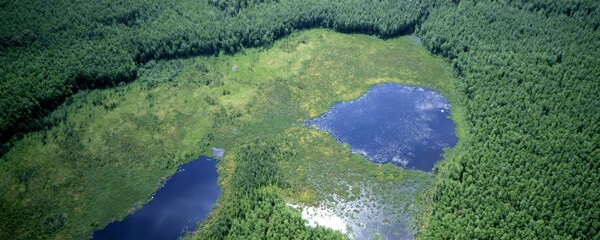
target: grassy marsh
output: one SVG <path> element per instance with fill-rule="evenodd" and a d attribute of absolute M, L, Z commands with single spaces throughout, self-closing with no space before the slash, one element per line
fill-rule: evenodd
<path fill-rule="evenodd" d="M 223 194 L 219 201 L 221 205 L 227 204 L 228 178 L 235 167 L 235 152 L 227 152 L 242 140 L 257 137 L 286 139 L 297 154 L 296 158 L 281 162 L 280 166 L 290 187 L 278 191 L 288 202 L 310 205 L 329 199 L 333 193 L 344 198 L 352 199 L 352 192 L 337 187 L 340 181 L 355 187 L 367 182 L 384 193 L 389 185 L 420 182 L 415 196 L 418 207 L 419 225 L 426 224 L 429 187 L 435 176 L 420 172 L 400 169 L 392 165 L 374 164 L 350 152 L 348 146 L 337 143 L 330 135 L 302 126 L 303 121 L 325 112 L 333 103 L 357 98 L 375 84 L 390 82 L 429 87 L 441 93 L 451 101 L 453 118 L 459 139 L 467 138 L 462 107 L 457 106 L 450 66 L 440 58 L 434 57 L 408 37 L 383 40 L 364 35 L 345 35 L 326 30 L 311 30 L 294 34 L 279 41 L 267 49 L 247 49 L 240 54 L 151 62 L 142 68 L 136 81 L 113 88 L 82 92 L 72 97 L 48 118 L 57 123 L 47 130 L 31 133 L 18 142 L 0 161 L 0 173 L 6 180 L 0 182 L 1 218 L 24 237 L 45 232 L 50 239 L 86 238 L 96 229 L 102 228 L 111 221 L 122 218 L 144 204 L 164 179 L 175 172 L 177 166 L 194 159 L 200 154 L 211 154 L 210 147 L 226 148 L 225 158 L 219 164 L 220 182 Z M 406 201 L 401 197 L 395 196 L 389 201 Z"/>

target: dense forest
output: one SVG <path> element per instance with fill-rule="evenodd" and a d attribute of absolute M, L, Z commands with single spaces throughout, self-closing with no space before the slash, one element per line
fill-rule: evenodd
<path fill-rule="evenodd" d="M 289 208 L 277 192 L 286 187 L 287 183 L 284 180 L 278 166 L 278 162 L 285 159 L 289 160 L 295 157 L 294 151 L 285 140 L 279 139 L 267 141 L 259 139 L 253 139 L 249 142 L 241 145 L 235 149 L 236 167 L 229 181 L 233 190 L 220 200 L 227 203 L 209 218 L 194 236 L 207 239 L 284 239 L 293 236 L 297 239 L 347 239 L 343 234 L 321 227 L 313 228 L 306 225 L 299 213 Z"/>
<path fill-rule="evenodd" d="M 418 32 L 424 43 L 432 52 L 443 55 L 452 63 L 460 77 L 458 87 L 466 107 L 470 136 L 459 151 L 461 155 L 440 168 L 441 180 L 434 200 L 435 205 L 430 227 L 425 232 L 425 238 L 448 238 L 456 236 L 460 238 L 549 239 L 595 239 L 600 237 L 600 181 L 600 97 L 600 41 L 598 3 L 540 1 L 536 3 L 517 2 L 505 3 L 461 1 L 460 5 L 433 10 Z"/>
<path fill-rule="evenodd" d="M 72 4 L 68 1 L 38 2 L 8 2 L 1 4 L 0 47 L 0 67 L 1 90 L 0 109 L 0 140 L 3 144 L 4 153 L 10 145 L 6 143 L 13 135 L 39 129 L 52 123 L 44 122 L 41 117 L 46 115 L 68 96 L 82 89 L 114 86 L 118 83 L 134 79 L 140 65 L 154 59 L 174 58 L 200 54 L 234 53 L 244 47 L 263 46 L 298 29 L 325 27 L 344 32 L 358 32 L 389 36 L 412 32 L 423 13 L 426 4 L 416 1 L 358 1 L 354 0 L 330 2 L 311 0 L 294 0 L 277 3 L 252 5 L 235 1 L 216 2 L 210 1 L 106 1 L 90 3 Z M 236 9 L 237 14 L 231 15 L 227 9 Z"/>
<path fill-rule="evenodd" d="M 108 0 L 85 3 L 61 0 L 52 2 L 29 1 L 1 1 L 0 9 L 0 155 L 11 149 L 12 142 L 25 133 L 58 124 L 56 118 L 44 118 L 68 97 L 83 89 L 108 88 L 136 79 L 144 65 L 154 60 L 239 52 L 249 47 L 264 47 L 293 32 L 303 29 L 322 27 L 346 33 L 364 33 L 384 38 L 413 33 L 420 36 L 425 47 L 450 62 L 455 70 L 460 105 L 465 106 L 468 135 L 450 157 L 438 165 L 431 217 L 417 237 L 425 239 L 471 238 L 490 239 L 596 239 L 600 238 L 600 130 L 600 2 L 592 0 L 553 1 L 549 0 L 428 1 L 345 0 L 341 1 L 293 0 L 265 1 L 114 1 Z M 283 202 L 275 192 L 284 187 L 272 162 L 294 156 L 263 140 L 241 146 L 235 151 L 239 164 L 231 181 L 234 196 L 224 198 L 240 204 L 227 205 L 220 210 L 226 213 L 208 221 L 198 230 L 216 238 L 243 236 L 263 238 L 292 234 L 285 229 L 262 232 L 267 226 L 283 222 L 295 226 L 293 233 L 308 237 L 344 237 L 321 228 L 309 229 L 303 226 L 297 213 L 282 210 Z M 14 229 L 3 229 L 3 238 L 15 234 Z M 0 202 L 0 210 L 9 210 L 11 203 Z M 257 174 L 269 178 L 246 181 Z M 273 222 L 261 222 L 254 219 L 269 219 Z M 255 170 L 244 166 L 259 165 Z"/>

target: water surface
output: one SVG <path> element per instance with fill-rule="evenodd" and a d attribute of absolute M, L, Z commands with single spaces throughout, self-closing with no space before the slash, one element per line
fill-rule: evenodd
<path fill-rule="evenodd" d="M 204 219 L 216 202 L 220 192 L 217 183 L 218 175 L 216 169 L 216 161 L 201 155 L 199 159 L 180 166 L 176 174 L 166 181 L 165 185 L 159 189 L 151 201 L 142 208 L 119 222 L 113 222 L 105 228 L 94 233 L 93 239 L 109 239 L 113 240 L 120 239 L 149 239 L 176 239 L 187 231 L 192 231 L 196 229 L 196 223 Z"/>
<path fill-rule="evenodd" d="M 435 163 L 442 159 L 443 148 L 452 147 L 456 144 L 457 140 L 454 132 L 455 128 L 453 123 L 449 118 L 450 114 L 449 110 L 450 106 L 449 101 L 435 91 L 422 87 L 406 86 L 398 84 L 384 84 L 373 86 L 364 96 L 349 102 L 341 102 L 333 105 L 330 111 L 319 117 L 306 122 L 310 125 L 315 124 L 317 128 L 331 133 L 338 141 L 348 143 L 352 151 L 362 154 L 371 161 L 379 163 L 393 163 L 398 166 L 410 169 L 414 168 L 424 171 L 431 171 Z"/>

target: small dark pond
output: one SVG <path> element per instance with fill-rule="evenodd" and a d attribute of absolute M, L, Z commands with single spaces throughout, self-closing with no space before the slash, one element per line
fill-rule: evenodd
<path fill-rule="evenodd" d="M 383 84 L 374 86 L 363 96 L 350 102 L 341 102 L 333 105 L 330 111 L 319 117 L 307 122 L 310 126 L 315 124 L 317 128 L 331 133 L 338 141 L 348 143 L 352 151 L 362 154 L 371 161 L 378 163 L 386 163 L 391 162 L 400 167 L 411 169 L 417 169 L 428 172 L 432 170 L 434 163 L 442 159 L 443 147 L 453 147 L 457 141 L 454 124 L 449 118 L 449 101 L 439 94 L 429 89 L 421 87 L 406 86 L 398 84 Z"/>
<path fill-rule="evenodd" d="M 220 192 L 217 182 L 218 176 L 216 169 L 216 161 L 201 155 L 198 160 L 190 162 L 179 167 L 177 173 L 167 180 L 164 186 L 158 190 L 152 200 L 141 209 L 127 217 L 122 222 L 113 222 L 105 228 L 94 233 L 93 239 L 176 239 L 187 231 L 195 231 L 197 222 L 203 220 L 215 204 Z"/>

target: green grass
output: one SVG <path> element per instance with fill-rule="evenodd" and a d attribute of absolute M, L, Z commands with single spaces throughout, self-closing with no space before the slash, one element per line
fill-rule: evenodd
<path fill-rule="evenodd" d="M 408 37 L 383 40 L 363 35 L 345 35 L 325 30 L 311 30 L 295 34 L 277 42 L 270 49 L 250 49 L 232 56 L 204 57 L 149 63 L 141 70 L 137 81 L 113 88 L 83 92 L 72 97 L 49 117 L 60 122 L 47 130 L 29 134 L 17 143 L 0 161 L 0 174 L 5 180 L 0 182 L 1 220 L 6 228 L 14 230 L 18 238 L 33 238 L 40 237 L 52 239 L 85 238 L 115 219 L 121 219 L 146 202 L 148 198 L 179 165 L 194 159 L 201 154 L 209 154 L 210 146 L 226 148 L 226 158 L 219 165 L 220 183 L 225 196 L 228 191 L 227 175 L 235 169 L 235 160 L 227 152 L 243 140 L 258 136 L 266 138 L 284 137 L 292 142 L 298 157 L 281 163 L 281 167 L 291 187 L 281 192 L 287 200 L 294 203 L 315 204 L 336 192 L 335 182 L 344 180 L 351 183 L 368 182 L 377 185 L 392 181 L 399 184 L 415 181 L 431 182 L 432 176 L 416 171 L 403 170 L 390 165 L 374 164 L 350 152 L 348 146 L 337 143 L 330 135 L 302 126 L 302 121 L 323 114 L 334 102 L 351 100 L 360 96 L 372 85 L 389 82 L 425 86 L 440 92 L 451 101 L 453 119 L 457 125 L 457 134 L 460 140 L 469 137 L 464 122 L 464 110 L 457 105 L 450 68 L 442 59 L 434 57 Z M 426 203 L 430 184 L 422 184 L 417 195 L 418 204 Z M 419 225 L 426 224 L 427 204 L 421 208 Z M 318 186 L 307 180 L 330 175 Z"/>

